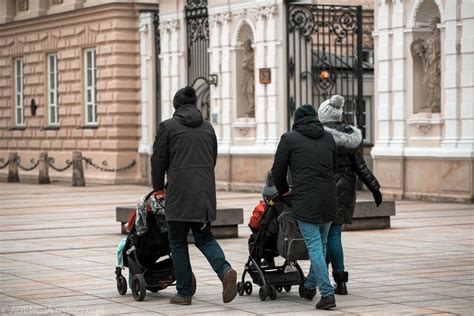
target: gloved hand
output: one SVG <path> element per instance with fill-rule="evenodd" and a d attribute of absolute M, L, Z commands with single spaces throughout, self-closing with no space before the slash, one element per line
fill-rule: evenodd
<path fill-rule="evenodd" d="M 379 207 L 382 202 L 382 195 L 380 191 L 381 190 L 377 190 L 373 192 L 372 192 L 376 206 Z"/>
<path fill-rule="evenodd" d="M 292 206 L 292 202 L 291 191 L 288 191 L 288 192 L 282 195 L 281 198 L 282 202 L 287 206 L 290 207 Z"/>

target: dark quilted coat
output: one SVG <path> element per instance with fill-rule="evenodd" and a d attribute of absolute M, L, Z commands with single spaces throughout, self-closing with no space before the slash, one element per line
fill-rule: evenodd
<path fill-rule="evenodd" d="M 214 170 L 217 157 L 217 139 L 212 125 L 203 119 L 202 115 L 195 105 L 181 105 L 174 113 L 173 117 L 160 123 L 154 145 L 153 153 L 151 160 L 153 188 L 158 191 L 164 189 L 164 178 L 167 174 L 166 221 L 201 222 L 213 222 L 216 218 L 216 200 L 215 175 Z"/>
<path fill-rule="evenodd" d="M 358 176 L 371 192 L 379 190 L 380 186 L 377 180 L 371 171 L 367 166 L 364 160 L 361 150 L 362 136 L 360 130 L 352 126 L 344 124 L 340 122 L 325 122 L 323 124 L 326 131 L 332 134 L 336 143 L 338 154 L 336 179 L 337 187 L 337 212 L 333 223 L 340 224 L 351 224 L 354 213 L 356 198 L 356 176 Z"/>

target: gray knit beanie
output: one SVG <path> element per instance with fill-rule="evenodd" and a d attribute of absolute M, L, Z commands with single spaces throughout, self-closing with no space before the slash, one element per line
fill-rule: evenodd
<path fill-rule="evenodd" d="M 325 100 L 320 106 L 318 110 L 319 118 L 321 122 L 340 121 L 342 118 L 344 102 L 345 102 L 344 97 L 338 95 L 334 95 L 329 99 Z"/>

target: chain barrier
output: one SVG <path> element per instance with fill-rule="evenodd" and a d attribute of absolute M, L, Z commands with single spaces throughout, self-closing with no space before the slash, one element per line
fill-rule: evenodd
<path fill-rule="evenodd" d="M 33 157 L 30 161 L 33 165 L 30 167 L 25 167 L 22 165 L 21 164 L 21 160 L 19 156 L 17 159 L 17 163 L 19 168 L 25 171 L 31 171 L 35 169 L 39 165 L 40 161 L 41 160 L 36 161 L 36 164 L 34 158 Z"/>
<path fill-rule="evenodd" d="M 72 162 L 68 159 L 65 161 L 66 165 L 66 166 L 62 168 L 54 166 L 54 163 L 53 165 L 54 158 L 50 157 L 47 161 L 48 165 L 54 170 L 58 172 L 62 172 L 68 169 L 72 166 Z"/>
<path fill-rule="evenodd" d="M 4 165 L 0 165 L 0 169 L 2 169 L 6 168 L 9 164 L 10 161 L 7 159 L 6 163 Z M 3 158 L 0 158 L 0 162 L 1 164 L 4 160 Z"/>
<path fill-rule="evenodd" d="M 107 162 L 105 161 L 101 162 L 104 167 L 99 166 L 92 162 L 92 159 L 84 157 L 82 159 L 89 165 L 101 171 L 110 172 L 120 172 L 125 171 L 132 168 L 136 163 L 135 159 L 131 161 L 131 163 L 123 167 L 112 169 L 107 168 L 104 166 L 107 166 Z"/>

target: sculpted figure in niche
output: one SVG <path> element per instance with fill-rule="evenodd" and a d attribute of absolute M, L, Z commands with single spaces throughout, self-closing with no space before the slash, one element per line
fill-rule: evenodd
<path fill-rule="evenodd" d="M 418 58 L 422 60 L 423 68 L 423 85 L 428 91 L 428 98 L 422 107 L 420 112 L 440 112 L 440 103 L 441 89 L 440 85 L 441 75 L 441 68 L 440 64 L 441 54 L 440 31 L 438 30 L 437 25 L 440 21 L 440 19 L 436 17 L 431 20 L 430 27 L 432 31 L 431 35 L 425 40 L 419 39 L 414 41 L 411 46 L 412 55 L 416 59 Z"/>
<path fill-rule="evenodd" d="M 251 39 L 246 39 L 243 44 L 244 48 L 244 53 L 242 63 L 242 80 L 241 85 L 242 93 L 246 100 L 249 106 L 249 110 L 245 113 L 250 117 L 254 117 L 255 113 L 254 91 L 254 87 L 255 83 L 254 80 L 255 76 L 254 71 L 254 51 L 251 45 Z"/>

